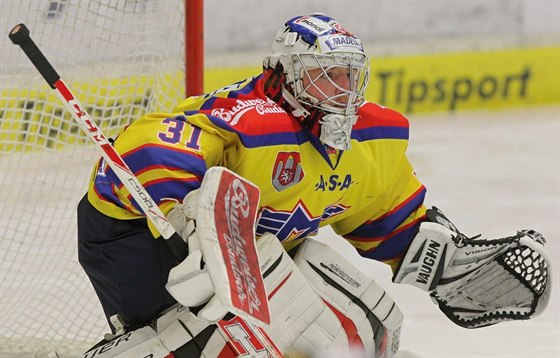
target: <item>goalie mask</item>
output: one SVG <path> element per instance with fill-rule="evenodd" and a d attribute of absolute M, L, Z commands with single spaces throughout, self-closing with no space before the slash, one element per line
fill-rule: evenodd
<path fill-rule="evenodd" d="M 361 41 L 334 19 L 320 14 L 292 18 L 277 32 L 272 48 L 272 54 L 266 57 L 263 61 L 265 94 L 302 122 L 304 126 L 320 139 L 322 143 L 336 149 L 345 150 L 350 148 L 350 139 L 352 127 L 357 119 L 357 109 L 364 101 L 364 94 L 369 78 L 369 61 L 364 52 Z"/>

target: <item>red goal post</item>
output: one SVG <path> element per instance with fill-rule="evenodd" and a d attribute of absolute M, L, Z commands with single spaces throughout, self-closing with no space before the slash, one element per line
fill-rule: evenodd
<path fill-rule="evenodd" d="M 54 350 L 68 357 L 78 356 L 109 331 L 94 291 L 78 262 L 76 244 L 76 205 L 86 191 L 91 169 L 100 155 L 63 107 L 60 101 L 20 50 L 8 40 L 8 31 L 18 23 L 26 23 L 37 42 L 105 134 L 113 138 L 122 127 L 145 113 L 170 110 L 185 97 L 185 89 L 199 95 L 202 91 L 203 44 L 195 42 L 202 39 L 203 19 L 202 0 L 126 0 L 122 1 L 102 0 L 77 1 L 61 0 L 0 1 L 0 16 L 5 32 L 0 41 L 2 60 L 0 88 L 0 266 L 0 356 L 44 356 Z"/>
<path fill-rule="evenodd" d="M 184 0 L 186 12 L 186 44 L 185 48 L 186 68 L 186 96 L 198 95 L 204 93 L 204 4 L 204 0 Z"/>

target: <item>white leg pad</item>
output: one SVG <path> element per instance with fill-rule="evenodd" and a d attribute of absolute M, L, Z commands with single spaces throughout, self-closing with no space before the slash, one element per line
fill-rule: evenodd
<path fill-rule="evenodd" d="M 320 299 L 302 275 L 277 238 L 270 234 L 264 234 L 257 242 L 259 261 L 264 277 L 264 281 L 268 296 L 271 315 L 271 322 L 266 331 L 277 346 L 283 352 L 287 352 L 300 335 L 306 330 L 325 308 Z"/>
<path fill-rule="evenodd" d="M 390 296 L 372 279 L 363 273 L 327 245 L 312 239 L 307 239 L 300 247 L 294 260 L 302 273 L 318 294 L 326 303 L 330 312 L 335 312 L 337 319 L 342 320 L 342 326 L 347 327 L 334 335 L 332 344 L 326 350 L 340 352 L 346 350 L 351 351 L 355 350 L 360 351 L 366 356 L 377 357 L 392 357 L 398 351 L 401 324 L 403 320 L 403 314 Z M 325 329 L 335 329 L 331 322 L 317 320 L 316 323 Z"/>
<path fill-rule="evenodd" d="M 403 315 L 392 299 L 370 278 L 358 270 L 329 247 L 308 238 L 298 252 L 294 262 L 283 249 L 279 241 L 272 235 L 263 235 L 257 242 L 260 264 L 268 294 L 271 313 L 271 323 L 266 329 L 269 335 L 283 353 L 287 355 L 324 356 L 331 354 L 357 354 L 374 357 L 391 358 L 398 349 L 400 327 L 403 319 Z"/>

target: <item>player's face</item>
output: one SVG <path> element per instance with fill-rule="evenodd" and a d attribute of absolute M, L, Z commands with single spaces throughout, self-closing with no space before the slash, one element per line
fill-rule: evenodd
<path fill-rule="evenodd" d="M 348 102 L 348 92 L 356 89 L 356 82 L 351 79 L 357 76 L 350 76 L 350 68 L 342 66 L 334 66 L 324 70 L 322 68 L 308 69 L 303 78 L 303 87 L 308 95 L 312 96 L 320 103 L 325 103 L 330 106 L 344 108 Z"/>

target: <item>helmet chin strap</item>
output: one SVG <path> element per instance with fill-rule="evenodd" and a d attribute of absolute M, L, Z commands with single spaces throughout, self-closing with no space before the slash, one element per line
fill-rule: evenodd
<path fill-rule="evenodd" d="M 321 126 L 320 140 L 325 144 L 339 150 L 348 150 L 351 146 L 350 142 L 352 127 L 356 123 L 357 115 L 327 114 L 325 114 L 319 122 Z"/>
<path fill-rule="evenodd" d="M 321 125 L 319 140 L 323 143 L 333 148 L 340 150 L 346 150 L 350 149 L 350 138 L 353 125 L 356 124 L 357 116 L 353 115 L 333 114 L 325 114 L 319 121 L 320 127 Z M 282 94 L 286 102 L 294 109 L 291 113 L 295 118 L 304 118 L 309 116 L 310 112 L 306 110 L 292 94 L 282 86 Z"/>

